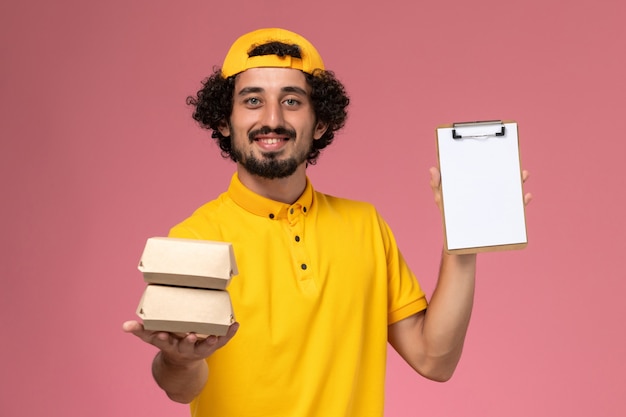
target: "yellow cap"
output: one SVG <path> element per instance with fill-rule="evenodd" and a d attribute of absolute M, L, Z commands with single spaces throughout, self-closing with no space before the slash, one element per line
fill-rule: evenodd
<path fill-rule="evenodd" d="M 293 32 L 278 28 L 265 28 L 248 33 L 242 36 L 235 41 L 227 54 L 222 67 L 222 75 L 226 78 L 251 68 L 268 67 L 293 68 L 311 74 L 317 69 L 324 70 L 324 65 L 321 57 L 313 45 L 303 37 Z M 265 55 L 249 57 L 248 53 L 256 47 L 274 41 L 276 41 L 291 45 L 296 44 L 300 49 L 302 59 L 289 56 Z"/>

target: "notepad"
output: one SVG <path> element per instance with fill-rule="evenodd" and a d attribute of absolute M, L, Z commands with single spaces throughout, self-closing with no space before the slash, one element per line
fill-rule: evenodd
<path fill-rule="evenodd" d="M 445 244 L 447 252 L 460 254 L 513 249 L 521 249 L 527 245 L 527 235 L 518 132 L 517 123 L 512 121 L 486 121 L 482 122 L 456 123 L 452 125 L 441 126 L 436 129 L 438 155 L 442 190 Z"/>

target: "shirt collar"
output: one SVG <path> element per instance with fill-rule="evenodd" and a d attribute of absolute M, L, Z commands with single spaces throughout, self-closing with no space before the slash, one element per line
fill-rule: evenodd
<path fill-rule="evenodd" d="M 312 204 L 314 191 L 312 185 L 307 176 L 305 189 L 297 201 L 292 204 L 288 204 L 269 199 L 261 196 L 248 189 L 240 180 L 236 171 L 232 177 L 228 190 L 228 194 L 236 204 L 253 214 L 271 219 L 281 219 L 290 217 L 290 213 L 293 216 L 296 211 L 300 212 L 305 215 L 309 212 Z"/>

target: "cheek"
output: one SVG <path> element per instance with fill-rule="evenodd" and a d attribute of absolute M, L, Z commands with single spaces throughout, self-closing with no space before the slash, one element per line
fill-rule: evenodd
<path fill-rule="evenodd" d="M 231 130 L 235 130 L 238 132 L 247 132 L 254 129 L 259 123 L 258 118 L 253 114 L 255 113 L 241 113 L 235 114 L 234 112 L 231 116 Z"/>
<path fill-rule="evenodd" d="M 284 126 L 289 129 L 293 129 L 301 134 L 311 135 L 315 136 L 317 131 L 315 122 L 309 118 L 298 116 L 292 117 L 284 117 Z"/>

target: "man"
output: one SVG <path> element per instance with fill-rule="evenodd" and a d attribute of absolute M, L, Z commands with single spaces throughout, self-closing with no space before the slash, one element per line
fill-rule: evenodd
<path fill-rule="evenodd" d="M 440 382 L 451 378 L 460 357 L 473 303 L 476 256 L 442 254 L 438 283 L 429 303 L 398 249 L 390 228 L 370 204 L 332 197 L 315 191 L 306 175 L 307 164 L 312 164 L 345 122 L 348 99 L 340 82 L 326 69 L 316 49 L 304 37 L 282 29 L 262 29 L 244 35 L 233 44 L 222 65 L 204 83 L 204 88 L 187 101 L 195 107 L 194 118 L 204 127 L 212 130 L 224 156 L 230 157 L 238 165 L 228 190 L 171 230 L 170 236 L 232 242 L 240 272 L 228 286 L 237 320 L 226 336 L 199 339 L 192 333 L 183 338 L 163 332 L 147 332 L 138 321 L 124 322 L 124 329 L 160 349 L 153 362 L 153 378 L 172 400 L 191 404 L 192 416 L 382 416 L 387 342 L 421 375 Z M 438 170 L 432 168 L 431 184 L 437 204 L 441 207 Z"/>

